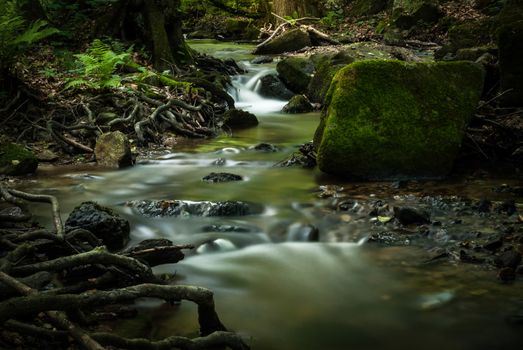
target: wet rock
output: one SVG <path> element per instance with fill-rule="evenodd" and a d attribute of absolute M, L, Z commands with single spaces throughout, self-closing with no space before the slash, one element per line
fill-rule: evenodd
<path fill-rule="evenodd" d="M 200 216 L 205 217 L 226 216 L 243 216 L 253 214 L 260 212 L 259 208 L 255 208 L 251 205 L 240 201 L 228 201 L 218 202 L 202 201 L 196 202 L 190 201 L 168 200 L 136 200 L 126 202 L 126 206 L 132 207 L 141 214 L 148 217 L 186 216 Z"/>
<path fill-rule="evenodd" d="M 257 56 L 259 57 L 255 57 L 251 62 L 253 64 L 262 64 L 269 63 L 273 62 L 274 58 L 271 56 Z"/>
<path fill-rule="evenodd" d="M 409 207 L 394 207 L 393 209 L 394 213 L 394 217 L 403 225 L 418 224 L 426 224 L 430 223 L 430 213 L 422 210 Z"/>
<path fill-rule="evenodd" d="M 203 177 L 202 180 L 206 182 L 217 183 L 221 182 L 225 182 L 242 181 L 243 177 L 242 176 L 230 173 L 226 173 L 222 172 L 218 173 L 213 172 Z"/>
<path fill-rule="evenodd" d="M 223 224 L 221 225 L 212 225 L 206 226 L 202 228 L 202 232 L 214 232 L 225 233 L 229 232 L 240 233 L 247 233 L 252 232 L 255 230 L 250 228 L 242 226 L 232 225 Z"/>
<path fill-rule="evenodd" d="M 502 253 L 494 259 L 494 263 L 495 263 L 497 267 L 503 268 L 506 267 L 510 267 L 514 269 L 521 263 L 522 257 L 520 253 L 514 250 L 510 250 Z"/>
<path fill-rule="evenodd" d="M 285 167 L 300 166 L 306 168 L 314 168 L 316 165 L 316 157 L 313 146 L 312 142 L 311 142 L 300 145 L 299 152 L 294 152 L 292 155 L 276 164 L 276 166 Z"/>
<path fill-rule="evenodd" d="M 308 46 L 311 46 L 311 41 L 308 33 L 298 28 L 296 29 L 289 30 L 271 40 L 263 45 L 258 46 L 253 52 L 253 54 L 280 54 L 286 52 L 296 51 Z"/>
<path fill-rule="evenodd" d="M 278 62 L 276 67 L 279 77 L 289 89 L 295 93 L 300 94 L 305 93 L 314 73 L 314 64 L 308 58 L 294 57 L 290 57 Z"/>
<path fill-rule="evenodd" d="M 232 129 L 243 129 L 257 126 L 259 122 L 255 115 L 251 113 L 242 110 L 236 109 L 229 109 L 224 114 L 224 126 L 228 127 Z"/>
<path fill-rule="evenodd" d="M 114 251 L 123 248 L 127 243 L 129 239 L 130 227 L 128 221 L 120 217 L 117 213 L 110 209 L 99 205 L 93 202 L 83 202 L 81 205 L 76 207 L 71 213 L 65 223 L 66 230 L 70 231 L 74 229 L 79 228 L 87 230 L 94 234 L 97 238 L 101 239 L 103 243 L 109 250 Z"/>
<path fill-rule="evenodd" d="M 257 151 L 270 153 L 268 152 L 277 152 L 279 151 L 278 147 L 275 146 L 271 144 L 265 143 L 261 143 L 251 148 Z"/>
<path fill-rule="evenodd" d="M 34 154 L 23 146 L 13 143 L 4 143 L 0 145 L 0 174 L 11 176 L 25 175 L 36 172 L 38 165 L 38 161 Z"/>
<path fill-rule="evenodd" d="M 273 98 L 283 100 L 287 100 L 291 98 L 295 94 L 289 90 L 281 80 L 275 75 L 270 74 L 265 76 L 260 79 L 260 87 L 258 91 L 260 95 L 269 98 Z"/>
<path fill-rule="evenodd" d="M 286 237 L 287 235 L 287 241 L 300 242 L 315 242 L 319 241 L 319 232 L 318 228 L 311 224 L 307 224 L 295 223 L 288 227 Z"/>
<path fill-rule="evenodd" d="M 212 163 L 212 165 L 218 166 L 222 166 L 226 164 L 227 160 L 224 158 L 219 158 L 215 160 Z"/>
<path fill-rule="evenodd" d="M 104 166 L 115 168 L 121 168 L 131 166 L 133 163 L 130 143 L 126 135 L 119 131 L 113 132 L 103 134 L 97 139 L 95 149 L 94 151 L 97 163 Z"/>
<path fill-rule="evenodd" d="M 59 155 L 52 151 L 48 149 L 44 149 L 38 152 L 37 152 L 36 156 L 39 162 L 53 162 L 59 159 Z"/>
<path fill-rule="evenodd" d="M 302 113 L 307 113 L 313 111 L 313 107 L 308 98 L 304 95 L 296 95 L 291 98 L 291 100 L 283 107 L 282 111 L 285 113 L 293 114 Z"/>
<path fill-rule="evenodd" d="M 206 254 L 219 252 L 230 251 L 236 249 L 235 244 L 229 240 L 220 238 L 216 239 L 205 242 L 199 246 L 196 250 L 198 254 Z"/>
<path fill-rule="evenodd" d="M 369 236 L 368 241 L 370 243 L 375 243 L 382 244 L 388 246 L 407 246 L 411 244 L 410 239 L 403 236 L 403 235 L 393 232 L 381 232 L 377 233 L 374 233 Z"/>

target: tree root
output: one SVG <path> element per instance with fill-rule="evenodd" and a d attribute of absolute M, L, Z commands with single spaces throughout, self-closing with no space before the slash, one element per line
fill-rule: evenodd
<path fill-rule="evenodd" d="M 69 348 L 71 339 L 81 348 L 88 350 L 101 350 L 107 346 L 131 349 L 202 349 L 222 347 L 241 350 L 249 348 L 239 336 L 226 330 L 215 310 L 213 292 L 202 287 L 167 284 L 166 280 L 154 275 L 150 266 L 176 262 L 184 258 L 182 249 L 193 249 L 192 245 L 175 245 L 167 239 L 147 240 L 135 247 L 118 254 L 108 252 L 97 237 L 89 231 L 80 228 L 65 233 L 61 223 L 58 203 L 53 196 L 35 195 L 0 187 L 0 193 L 3 198 L 17 205 L 24 205 L 26 200 L 52 203 L 57 233 L 42 229 L 0 229 L 0 244 L 7 254 L 0 259 L 0 344 L 12 344 L 8 334 L 22 337 L 29 347 L 34 340 L 41 345 L 42 339 L 61 348 Z M 143 339 L 129 339 L 110 334 L 98 333 L 89 320 L 97 319 L 112 305 L 132 303 L 141 298 L 154 298 L 163 300 L 172 304 L 187 300 L 196 303 L 201 337 L 192 339 L 174 336 L 158 341 Z M 56 328 L 49 328 L 49 323 Z"/>

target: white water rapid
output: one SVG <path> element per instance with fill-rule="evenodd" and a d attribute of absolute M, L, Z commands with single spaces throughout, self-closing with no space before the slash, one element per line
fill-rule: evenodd
<path fill-rule="evenodd" d="M 285 100 L 269 99 L 260 95 L 259 92 L 261 84 L 260 79 L 267 75 L 276 74 L 276 70 L 274 68 L 261 65 L 254 65 L 248 62 L 242 62 L 243 65 L 248 72 L 247 74 L 232 77 L 232 81 L 233 87 L 229 90 L 229 94 L 234 98 L 236 107 L 247 111 L 257 115 L 263 115 L 280 112 L 283 107 L 287 102 Z"/>

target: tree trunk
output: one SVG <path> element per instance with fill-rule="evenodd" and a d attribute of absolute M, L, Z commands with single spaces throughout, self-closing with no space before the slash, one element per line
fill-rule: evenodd
<path fill-rule="evenodd" d="M 319 7 L 318 0 L 273 0 L 273 12 L 278 15 L 282 17 L 289 16 L 294 17 L 319 16 Z"/>
<path fill-rule="evenodd" d="M 169 69 L 171 64 L 175 63 L 166 29 L 165 17 L 163 12 L 160 8 L 155 0 L 144 0 L 144 8 L 148 25 L 149 33 L 152 45 L 153 58 L 155 69 L 162 70 Z"/>

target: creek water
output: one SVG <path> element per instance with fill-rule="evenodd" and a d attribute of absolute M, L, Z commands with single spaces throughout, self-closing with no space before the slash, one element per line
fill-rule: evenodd
<path fill-rule="evenodd" d="M 522 282 L 510 286 L 496 282 L 495 273 L 473 265 L 450 263 L 426 266 L 419 263 L 424 249 L 413 247 L 377 247 L 360 242 L 373 229 L 370 221 L 344 216 L 332 218 L 318 197 L 319 185 L 342 185 L 351 189 L 355 198 L 385 197 L 390 199 L 395 195 L 388 184 L 371 183 L 367 184 L 341 183 L 314 170 L 273 167 L 275 163 L 297 150 L 297 145 L 311 140 L 320 114 L 285 115 L 278 112 L 285 102 L 261 98 L 256 92 L 256 78 L 274 71 L 274 65 L 248 65 L 250 46 L 198 41 L 190 44 L 196 49 L 222 58 L 231 57 L 244 62 L 250 70 L 245 76 L 235 78 L 231 93 L 237 100 L 237 105 L 258 114 L 260 126 L 203 142 L 181 144 L 123 171 L 104 171 L 93 168 L 71 171 L 42 170 L 31 190 L 57 195 L 65 216 L 82 201 L 93 200 L 116 209 L 131 222 L 133 243 L 150 238 L 167 238 L 177 243 L 192 243 L 200 247 L 178 264 L 157 267 L 156 272 L 177 273 L 181 283 L 199 285 L 214 290 L 218 313 L 226 326 L 244 335 L 253 349 L 394 349 L 398 348 L 447 349 L 509 349 L 521 342 L 521 329 L 507 324 L 504 318 L 523 307 Z M 260 214 L 229 218 L 144 218 L 121 204 L 132 199 L 235 200 L 248 201 L 264 208 Z M 174 334 L 197 335 L 197 309 L 189 302 L 173 307 L 146 301 L 140 303 L 140 316 L 137 320 L 121 322 L 114 330 L 128 335 L 160 338 Z M 429 183 L 437 194 L 439 187 L 473 197 L 493 185 L 492 181 L 450 183 Z M 228 183 L 205 183 L 200 179 L 211 172 L 229 172 L 243 176 L 245 181 Z M 320 229 L 320 242 L 305 242 L 309 223 Z M 279 151 L 264 153 L 250 148 L 261 142 L 274 144 Z M 210 225 L 223 225 L 242 229 L 207 232 Z M 47 207 L 40 206 L 37 214 L 43 222 L 48 215 Z M 336 221 L 336 233 L 329 234 L 332 221 Z M 214 161 L 221 158 L 220 166 Z"/>

